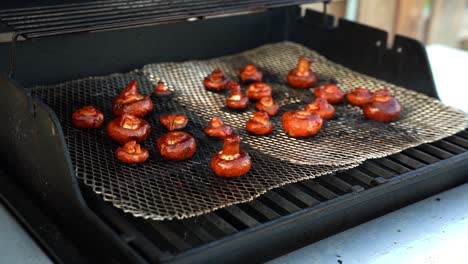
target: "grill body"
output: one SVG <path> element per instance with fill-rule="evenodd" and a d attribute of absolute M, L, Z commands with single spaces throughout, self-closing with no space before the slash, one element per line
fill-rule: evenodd
<path fill-rule="evenodd" d="M 62 232 L 91 260 L 105 260 L 112 258 L 121 262 L 158 262 L 191 263 L 255 261 L 264 261 L 404 205 L 465 182 L 468 178 L 468 135 L 466 131 L 438 142 L 422 145 L 382 159 L 367 161 L 356 169 L 278 188 L 249 203 L 231 206 L 206 215 L 190 219 L 159 222 L 134 218 L 114 208 L 77 181 L 59 123 L 54 112 L 39 100 L 32 98 L 22 86 L 60 82 L 81 77 L 128 71 L 150 62 L 179 61 L 211 58 L 238 52 L 265 44 L 288 40 L 298 42 L 319 52 L 332 60 L 358 71 L 432 96 L 437 97 L 424 47 L 416 41 L 397 36 L 394 48 L 388 50 L 385 46 L 387 36 L 385 32 L 343 20 L 333 27 L 332 18 L 310 11 L 302 18 L 297 7 L 282 7 L 259 13 L 110 31 L 17 42 L 17 74 L 14 81 L 5 77 L 0 78 L 0 95 L 7 99 L 0 107 L 0 113 L 8 113 L 5 128 L 0 131 L 0 157 L 2 166 L 10 176 L 8 180 L 16 182 L 43 208 Z M 33 229 L 37 228 L 34 217 L 23 213 L 23 221 Z M 58 249 L 51 240 L 43 239 L 44 247 L 51 252 Z M 5 58 L 9 53 L 10 45 L 1 44 L 0 55 Z M 3 198 L 15 208 L 15 193 L 10 193 Z M 8 71 L 8 64 L 6 60 L 0 62 L 0 72 Z"/>

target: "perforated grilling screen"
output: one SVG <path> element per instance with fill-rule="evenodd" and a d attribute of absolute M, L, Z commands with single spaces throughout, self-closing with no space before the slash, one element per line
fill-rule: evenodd
<path fill-rule="evenodd" d="M 181 63 L 164 63 L 148 65 L 141 70 L 125 74 L 117 74 L 101 77 L 92 77 L 49 86 L 39 86 L 31 88 L 31 93 L 44 101 L 55 111 L 61 123 L 77 176 L 114 205 L 137 216 L 158 220 L 190 217 L 232 204 L 251 200 L 270 189 L 289 183 L 312 178 L 353 167 L 367 159 L 385 156 L 413 146 L 443 138 L 464 129 L 466 122 L 465 115 L 429 97 L 355 72 L 327 60 L 318 54 L 298 44 L 286 42 L 263 46 L 253 50 L 230 56 L 204 61 L 193 61 Z M 264 73 L 266 82 L 272 85 L 274 97 L 282 106 L 282 111 L 301 108 L 314 98 L 309 90 L 294 90 L 285 85 L 285 76 L 290 68 L 294 68 L 300 55 L 308 55 L 315 60 L 313 67 L 322 83 L 330 81 L 338 83 L 343 90 L 348 91 L 357 86 L 364 86 L 373 91 L 385 87 L 390 87 L 404 108 L 398 121 L 388 125 L 366 120 L 359 109 L 342 105 L 337 107 L 336 118 L 327 122 L 318 135 L 308 139 L 296 139 L 286 136 L 281 128 L 280 115 L 272 119 L 275 131 L 271 136 L 257 137 L 249 135 L 244 130 L 245 121 L 252 117 L 253 105 L 246 112 L 233 112 L 224 107 L 225 95 L 206 91 L 202 85 L 203 78 L 215 68 L 221 68 L 231 79 L 237 79 L 238 71 L 248 63 L 255 63 Z M 141 93 L 150 94 L 158 80 L 164 80 L 176 93 L 174 99 L 154 101 L 156 109 L 146 117 L 152 126 L 151 136 L 143 145 L 150 150 L 150 159 L 142 165 L 123 165 L 114 160 L 114 151 L 119 146 L 108 139 L 103 128 L 94 130 L 80 130 L 72 126 L 71 115 L 74 110 L 85 105 L 93 105 L 104 111 L 107 122 L 112 119 L 110 108 L 112 100 L 133 78 L 139 81 Z M 222 142 L 206 137 L 202 131 L 214 115 L 221 117 L 239 133 L 243 140 L 242 148 L 252 156 L 253 167 L 245 177 L 228 180 L 216 177 L 209 168 L 210 157 L 222 148 Z M 188 161 L 180 162 L 164 161 L 157 152 L 155 145 L 157 138 L 167 132 L 159 123 L 159 115 L 167 113 L 184 113 L 191 119 L 186 131 L 195 136 L 198 146 L 195 156 Z"/>

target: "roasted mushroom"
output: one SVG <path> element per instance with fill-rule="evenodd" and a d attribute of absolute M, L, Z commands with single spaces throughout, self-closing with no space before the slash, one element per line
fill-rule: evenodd
<path fill-rule="evenodd" d="M 138 93 L 138 84 L 136 80 L 132 80 L 122 92 L 113 100 L 112 105 L 113 112 L 115 116 L 120 116 L 124 114 L 128 114 L 140 117 L 144 116 L 153 109 L 153 104 L 150 97 L 146 96 L 142 94 Z"/>
<path fill-rule="evenodd" d="M 307 105 L 306 104 L 305 110 L 310 113 L 317 114 L 323 119 L 328 120 L 333 118 L 335 114 L 335 110 L 334 106 L 329 103 L 326 99 L 322 98 L 316 98 L 313 102 Z"/>
<path fill-rule="evenodd" d="M 306 111 L 300 110 L 295 111 L 290 111 L 283 114 L 282 119 L 282 124 L 284 129 L 290 136 L 295 137 L 301 137 L 299 138 L 309 137 L 315 135 L 319 131 L 322 126 L 323 122 L 322 118 L 317 114 L 312 114 Z"/>
<path fill-rule="evenodd" d="M 261 82 L 262 80 L 263 75 L 262 72 L 260 72 L 254 64 L 247 64 L 240 72 L 240 78 L 243 83 L 252 82 Z"/>
<path fill-rule="evenodd" d="M 251 159 L 247 152 L 240 150 L 240 138 L 238 134 L 234 134 L 224 138 L 224 144 L 223 149 L 214 155 L 210 162 L 211 167 L 215 174 L 221 177 L 239 177 L 246 174 L 250 170 L 251 166 Z"/>
<path fill-rule="evenodd" d="M 267 97 L 263 97 L 257 102 L 255 106 L 256 106 L 257 110 L 266 112 L 269 116 L 273 116 L 277 115 L 279 111 L 279 107 L 277 103 L 275 102 L 271 96 Z"/>
<path fill-rule="evenodd" d="M 129 141 L 123 146 L 116 149 L 115 155 L 118 160 L 123 163 L 131 164 L 142 163 L 148 159 L 149 155 L 149 153 L 147 149 L 143 148 L 135 141 Z"/>
<path fill-rule="evenodd" d="M 256 135 L 266 135 L 272 132 L 272 125 L 269 119 L 269 115 L 265 112 L 261 111 L 257 112 L 255 112 L 253 118 L 247 121 L 246 124 L 246 130 L 250 133 Z"/>
<path fill-rule="evenodd" d="M 209 126 L 204 129 L 205 134 L 212 137 L 224 138 L 225 137 L 232 134 L 232 132 L 233 132 L 231 127 L 227 125 L 225 125 L 222 119 L 218 117 L 213 117 L 210 122 Z"/>
<path fill-rule="evenodd" d="M 367 103 L 371 102 L 372 95 L 367 88 L 356 87 L 353 91 L 347 94 L 347 99 L 348 101 L 351 105 L 361 107 Z"/>
<path fill-rule="evenodd" d="M 314 89 L 314 95 L 319 98 L 323 98 L 327 100 L 329 103 L 334 104 L 339 104 L 343 99 L 345 94 L 340 89 L 337 85 L 333 84 L 329 83 L 331 84 L 326 84 L 318 87 Z"/>
<path fill-rule="evenodd" d="M 173 94 L 173 91 L 170 90 L 164 83 L 165 82 L 159 81 L 157 84 L 156 88 L 154 89 L 153 94 L 157 96 L 169 96 Z"/>
<path fill-rule="evenodd" d="M 310 68 L 312 61 L 309 57 L 301 56 L 299 59 L 298 64 L 296 68 L 289 71 L 287 78 L 287 81 L 290 86 L 294 88 L 304 89 L 313 87 L 317 84 L 318 80 L 317 76 Z"/>
<path fill-rule="evenodd" d="M 362 107 L 364 115 L 368 118 L 374 120 L 381 122 L 391 122 L 397 120 L 399 116 L 401 111 L 401 107 L 397 99 L 393 97 L 388 89 L 384 88 L 375 92 L 374 93 L 370 102 L 366 104 Z"/>
<path fill-rule="evenodd" d="M 180 130 L 184 128 L 187 124 L 188 123 L 188 119 L 185 115 L 181 114 L 173 115 L 175 114 L 166 114 L 168 115 L 164 115 L 160 116 L 160 123 L 166 128 L 170 131 Z"/>
<path fill-rule="evenodd" d="M 185 132 L 177 131 L 173 131 L 175 132 L 170 132 L 160 137 L 157 142 L 157 147 L 159 152 L 164 159 L 171 160 L 179 161 L 186 160 L 192 157 L 196 150 L 196 143 L 194 138 L 189 134 Z"/>
<path fill-rule="evenodd" d="M 241 110 L 246 108 L 248 105 L 249 101 L 248 97 L 243 95 L 241 89 L 240 85 L 236 82 L 230 81 L 227 85 L 230 92 L 230 96 L 226 101 L 226 106 L 231 109 Z"/>
<path fill-rule="evenodd" d="M 75 110 L 72 115 L 72 120 L 75 127 L 82 128 L 96 128 L 100 127 L 103 123 L 104 119 L 104 117 L 103 113 L 99 110 L 92 106 L 85 106 L 82 108 Z"/>
<path fill-rule="evenodd" d="M 224 90 L 226 86 L 229 81 L 225 76 L 223 72 L 219 69 L 215 69 L 211 74 L 204 79 L 203 83 L 206 89 L 211 90 L 220 91 Z"/>
<path fill-rule="evenodd" d="M 263 97 L 271 97 L 272 93 L 272 88 L 268 84 L 261 82 L 256 82 L 251 84 L 250 84 L 246 90 L 246 94 L 249 99 L 254 100 L 259 100 Z"/>
<path fill-rule="evenodd" d="M 150 132 L 151 128 L 149 124 L 146 120 L 140 118 L 132 115 L 125 114 L 116 118 L 109 123 L 106 128 L 108 136 L 115 141 L 121 144 L 131 141 L 136 141 L 140 143 L 146 139 Z"/>

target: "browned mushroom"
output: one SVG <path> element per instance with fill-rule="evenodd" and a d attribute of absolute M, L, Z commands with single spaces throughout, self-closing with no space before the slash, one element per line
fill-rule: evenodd
<path fill-rule="evenodd" d="M 184 128 L 187 124 L 188 123 L 188 119 L 185 115 L 181 114 L 173 115 L 175 114 L 166 114 L 168 115 L 164 115 L 160 116 L 160 123 L 166 128 L 170 131 L 180 130 Z"/>
<path fill-rule="evenodd" d="M 246 94 L 249 99 L 254 100 L 259 100 L 263 97 L 271 97 L 272 93 L 272 88 L 268 84 L 261 82 L 256 82 L 251 84 L 250 84 L 246 90 Z"/>
<path fill-rule="evenodd" d="M 289 71 L 287 78 L 287 82 L 291 87 L 296 88 L 304 89 L 313 87 L 317 84 L 318 80 L 317 75 L 309 68 L 313 60 L 308 57 L 302 55 L 299 59 L 298 64 L 296 68 Z"/>
<path fill-rule="evenodd" d="M 103 123 L 104 119 L 104 117 L 103 113 L 99 110 L 92 106 L 84 106 L 84 107 L 73 112 L 72 116 L 72 120 L 75 127 L 84 128 L 96 128 L 100 127 Z"/>
<path fill-rule="evenodd" d="M 164 83 L 165 82 L 159 81 L 157 84 L 156 88 L 154 89 L 153 94 L 159 96 L 169 96 L 173 94 L 173 91 L 170 90 Z"/>
<path fill-rule="evenodd" d="M 268 115 L 266 112 L 261 111 L 259 112 L 255 112 L 253 118 L 247 121 L 246 124 L 246 130 L 250 133 L 256 135 L 266 135 L 272 132 L 272 128 L 273 128 Z"/>
<path fill-rule="evenodd" d="M 314 89 L 314 95 L 319 98 L 323 98 L 327 100 L 329 103 L 334 104 L 339 104 L 344 98 L 344 93 L 337 85 L 329 83 L 318 87 Z"/>
<path fill-rule="evenodd" d="M 329 103 L 326 99 L 322 98 L 316 98 L 313 102 L 307 105 L 306 104 L 305 110 L 310 113 L 317 114 L 323 119 L 328 120 L 333 118 L 335 114 L 335 110 L 334 106 Z"/>
<path fill-rule="evenodd" d="M 251 159 L 247 152 L 240 150 L 240 138 L 238 134 L 234 134 L 224 138 L 224 145 L 222 150 L 215 154 L 211 160 L 210 165 L 215 174 L 221 177 L 239 177 L 246 174 L 250 170 L 251 166 Z"/>
<path fill-rule="evenodd" d="M 150 98 L 138 92 L 138 84 L 136 80 L 132 80 L 124 90 L 113 100 L 112 105 L 113 112 L 115 116 L 120 116 L 124 114 L 128 114 L 140 117 L 144 116 L 153 109 L 153 104 Z"/>
<path fill-rule="evenodd" d="M 226 106 L 231 109 L 241 110 L 246 108 L 248 105 L 249 101 L 248 97 L 247 97 L 242 94 L 240 85 L 236 82 L 230 81 L 227 85 L 231 95 L 226 101 Z"/>
<path fill-rule="evenodd" d="M 290 136 L 295 137 L 301 137 L 299 138 L 309 137 L 315 135 L 319 131 L 322 126 L 323 122 L 322 118 L 317 114 L 312 114 L 306 111 L 302 110 L 295 111 L 290 111 L 283 114 L 282 119 L 282 124 L 284 129 Z"/>
<path fill-rule="evenodd" d="M 353 91 L 347 94 L 347 99 L 350 104 L 354 106 L 358 106 L 361 107 L 371 101 L 372 95 L 367 88 L 356 87 Z"/>
<path fill-rule="evenodd" d="M 211 90 L 217 91 L 221 91 L 224 90 L 229 80 L 226 77 L 223 72 L 219 69 L 215 69 L 211 74 L 204 79 L 203 83 L 206 89 Z"/>
<path fill-rule="evenodd" d="M 262 72 L 260 72 L 254 64 L 247 64 L 240 72 L 240 78 L 243 83 L 252 82 L 261 82 L 262 80 L 263 75 Z"/>
<path fill-rule="evenodd" d="M 120 147 L 116 150 L 115 155 L 118 160 L 123 163 L 131 164 L 142 163 L 148 159 L 149 155 L 149 153 L 147 149 L 143 148 L 135 141 L 128 141 L 124 146 Z"/>
<path fill-rule="evenodd" d="M 401 107 L 397 99 L 393 97 L 388 89 L 384 88 L 375 92 L 374 93 L 370 102 L 366 104 L 362 107 L 364 115 L 368 118 L 374 120 L 381 122 L 391 122 L 397 120 L 399 116 L 401 111 Z"/>
<path fill-rule="evenodd" d="M 255 107 L 256 105 L 257 110 L 266 112 L 269 116 L 274 116 L 278 114 L 279 110 L 279 105 L 274 101 L 272 97 L 263 97 L 256 103 Z"/>
<path fill-rule="evenodd" d="M 121 144 L 125 144 L 126 142 L 133 141 L 142 142 L 146 139 L 150 132 L 151 128 L 148 122 L 138 117 L 131 115 L 125 114 L 116 118 L 109 123 L 106 128 L 108 136 L 115 141 Z"/>
<path fill-rule="evenodd" d="M 225 125 L 222 119 L 218 117 L 213 117 L 210 122 L 209 126 L 204 129 L 205 134 L 212 137 L 224 138 L 225 137 L 232 134 L 232 132 L 233 132 L 231 127 L 227 125 Z"/>
<path fill-rule="evenodd" d="M 179 161 L 186 160 L 192 157 L 196 150 L 196 142 L 194 138 L 189 134 L 185 132 L 177 131 L 173 131 L 175 132 L 170 132 L 160 137 L 157 142 L 157 147 L 161 155 L 164 159 L 171 160 Z"/>

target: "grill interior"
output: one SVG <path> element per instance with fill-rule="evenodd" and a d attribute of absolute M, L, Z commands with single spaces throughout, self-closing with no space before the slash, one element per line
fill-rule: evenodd
<path fill-rule="evenodd" d="M 0 112 L 13 113 L 0 132 L 0 155 L 2 163 L 14 178 L 54 221 L 67 236 L 90 258 L 108 262 L 109 256 L 117 259 L 116 263 L 143 262 L 183 262 L 198 263 L 217 262 L 264 261 L 413 201 L 467 181 L 466 168 L 468 161 L 468 132 L 464 131 L 440 141 L 419 146 L 385 158 L 367 161 L 357 168 L 341 173 L 278 188 L 249 203 L 228 207 L 196 218 L 159 222 L 135 218 L 107 204 L 85 186 L 78 187 L 59 123 L 54 113 L 40 102 L 31 99 L 20 85 L 0 76 L 0 96 L 10 99 L 0 105 Z M 218 57 L 243 51 L 265 44 L 288 40 L 300 43 L 351 69 L 436 97 L 433 81 L 423 47 L 412 40 L 397 36 L 392 49 L 375 43 L 386 43 L 386 33 L 341 19 L 336 27 L 326 21 L 327 16 L 309 11 L 302 18 L 297 7 L 284 7 L 253 14 L 137 28 L 123 29 L 126 23 L 118 24 L 121 30 L 71 35 L 34 41 L 18 41 L 18 72 L 15 79 L 22 85 L 28 87 L 71 80 L 87 76 L 99 76 L 114 72 L 126 72 L 151 62 L 171 62 Z M 77 28 L 66 23 L 82 17 L 70 18 L 60 17 L 60 11 L 48 16 L 47 6 L 12 12 L 44 11 L 43 16 L 64 18 L 65 31 L 52 28 L 47 24 L 29 24 L 42 31 L 35 35 L 31 31 L 29 37 L 67 32 L 85 27 L 79 22 Z M 0 43 L 0 53 L 6 58 L 11 50 L 11 45 Z M 31 228 L 41 228 L 33 216 L 28 218 Z M 0 64 L 0 70 L 7 72 L 9 65 L 4 59 Z M 1 18 L 10 17 L 8 11 L 2 10 Z M 111 17 L 102 17 L 110 22 L 106 27 L 113 24 Z M 94 1 L 94 3 L 107 3 L 111 1 Z M 53 245 L 41 238 L 41 243 Z M 25 28 L 18 28 L 17 34 Z"/>
<path fill-rule="evenodd" d="M 139 248 L 135 245 L 145 258 L 151 259 L 155 251 L 158 259 L 169 261 L 187 256 L 198 247 L 208 247 L 210 243 L 224 239 L 228 240 L 237 234 L 261 226 L 266 223 L 275 221 L 304 210 L 313 210 L 342 199 L 347 199 L 378 186 L 386 185 L 395 178 L 402 177 L 423 168 L 464 153 L 468 152 L 468 132 L 465 130 L 447 138 L 428 144 L 421 145 L 384 158 L 366 161 L 358 167 L 346 171 L 288 185 L 272 190 L 250 202 L 231 206 L 200 216 L 183 220 L 161 221 L 154 221 L 138 219 L 113 208 L 104 203 L 97 203 L 101 216 L 115 228 L 118 233 L 123 234 L 128 233 L 127 224 L 131 224 L 156 247 L 145 253 L 145 248 Z M 308 240 L 316 240 L 320 238 L 319 234 L 314 234 Z M 387 212 L 389 208 L 381 207 L 379 214 Z M 272 254 L 280 255 L 285 252 L 280 250 Z M 336 227 L 332 232 L 337 232 L 343 227 Z"/>

